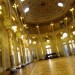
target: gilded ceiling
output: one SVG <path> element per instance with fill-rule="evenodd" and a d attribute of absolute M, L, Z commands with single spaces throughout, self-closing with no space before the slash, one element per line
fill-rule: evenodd
<path fill-rule="evenodd" d="M 67 23 L 71 23 L 70 22 L 72 18 L 72 13 L 69 11 L 72 7 L 75 8 L 75 0 L 24 0 L 26 1 L 22 2 L 23 8 L 23 12 L 26 7 L 30 8 L 28 9 L 30 10 L 26 13 L 22 12 L 24 13 L 21 15 L 22 10 L 19 5 L 18 8 L 17 6 L 17 12 L 19 15 L 20 18 L 22 15 L 24 16 L 23 23 L 23 24 L 27 24 L 27 27 L 29 28 L 25 28 L 25 33 L 27 31 L 29 33 L 33 34 L 37 34 L 38 32 L 36 27 L 37 23 L 39 25 L 39 29 L 41 34 L 46 33 L 53 32 L 52 27 L 50 25 L 51 23 L 55 23 L 54 24 L 53 28 L 54 26 L 54 31 L 56 31 L 64 28 L 65 26 L 64 22 L 60 23 L 60 21 L 64 21 L 64 18 L 67 17 L 68 17 L 68 21 L 70 21 Z M 10 0 L 11 6 L 15 3 L 18 4 L 18 5 L 20 4 L 16 2 L 18 2 L 18 0 Z M 63 3 L 63 7 L 59 7 L 57 4 L 60 2 Z M 74 13 L 75 15 L 75 10 Z"/>
<path fill-rule="evenodd" d="M 72 13 L 70 11 L 71 8 L 75 8 L 75 0 L 25 0 L 25 2 L 23 2 L 23 6 L 24 8 L 28 7 L 31 9 L 26 13 L 25 14 L 25 20 L 27 24 L 29 27 L 28 29 L 29 33 L 33 33 L 36 34 L 37 32 L 36 25 L 38 24 L 39 25 L 39 29 L 41 34 L 44 33 L 48 33 L 52 32 L 52 29 L 50 25 L 52 21 L 54 24 L 54 31 L 57 31 L 62 29 L 65 28 L 65 23 L 63 22 L 61 23 L 59 22 L 64 21 L 65 16 L 66 17 L 68 17 L 68 25 L 71 23 L 72 19 Z M 57 5 L 59 2 L 63 3 L 64 6 L 62 7 L 60 7 Z M 75 10 L 74 13 L 75 15 Z"/>
<path fill-rule="evenodd" d="M 30 11 L 25 14 L 25 18 L 26 22 L 31 23 L 41 23 L 51 21 L 61 17 L 62 16 L 68 11 L 71 5 L 74 0 L 25 0 L 25 3 L 24 1 L 23 6 L 24 8 L 29 7 L 30 10 L 28 10 Z M 59 7 L 57 4 L 60 2 L 64 4 L 64 6 L 63 7 Z"/>

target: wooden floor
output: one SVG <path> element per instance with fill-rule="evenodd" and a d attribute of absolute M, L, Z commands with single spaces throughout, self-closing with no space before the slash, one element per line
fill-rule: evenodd
<path fill-rule="evenodd" d="M 18 70 L 18 72 L 14 75 L 75 75 L 75 56 L 71 56 L 73 57 L 66 57 L 53 59 L 49 60 L 45 60 L 37 62 L 38 63 L 33 63 L 29 65 L 22 69 Z M 0 75 L 7 75 L 10 73 L 8 72 L 4 72 L 1 74 Z"/>

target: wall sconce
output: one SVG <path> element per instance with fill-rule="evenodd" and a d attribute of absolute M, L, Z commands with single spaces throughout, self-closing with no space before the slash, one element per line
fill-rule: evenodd
<path fill-rule="evenodd" d="M 19 5 L 14 4 L 13 7 L 14 8 L 16 9 Z"/>
<path fill-rule="evenodd" d="M 51 46 L 50 45 L 46 45 L 46 48 L 50 48 Z"/>
<path fill-rule="evenodd" d="M 0 10 L 2 10 L 2 6 L 0 4 Z"/>
<path fill-rule="evenodd" d="M 34 46 L 36 43 L 36 41 L 33 41 Z"/>
<path fill-rule="evenodd" d="M 48 43 L 51 41 L 49 40 L 45 41 Z"/>
<path fill-rule="evenodd" d="M 49 25 L 53 26 L 55 24 L 52 23 Z"/>
<path fill-rule="evenodd" d="M 24 24 L 23 27 L 26 27 L 27 25 L 28 24 Z"/>
<path fill-rule="evenodd" d="M 74 34 L 72 35 L 75 35 L 75 31 L 71 32 Z"/>
<path fill-rule="evenodd" d="M 62 35 L 61 39 L 67 38 L 68 36 L 68 34 L 67 33 L 63 33 L 63 37 Z"/>
<path fill-rule="evenodd" d="M 29 40 L 29 44 L 33 43 L 32 42 L 30 38 Z"/>
<path fill-rule="evenodd" d="M 12 16 L 12 20 L 15 21 L 15 17 Z"/>
<path fill-rule="evenodd" d="M 21 35 L 22 36 L 20 37 L 23 41 L 24 35 Z"/>
<path fill-rule="evenodd" d="M 0 4 L 0 14 L 2 14 L 2 6 Z"/>
<path fill-rule="evenodd" d="M 0 14 L 2 14 L 2 11 L 0 11 Z"/>
<path fill-rule="evenodd" d="M 63 19 L 66 21 L 69 19 L 66 17 Z"/>
<path fill-rule="evenodd" d="M 17 30 L 17 26 L 12 26 L 12 29 L 15 33 Z"/>

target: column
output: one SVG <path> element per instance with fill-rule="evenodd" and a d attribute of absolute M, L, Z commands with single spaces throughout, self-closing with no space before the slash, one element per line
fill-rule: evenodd
<path fill-rule="evenodd" d="M 21 67 L 23 68 L 25 64 L 25 60 L 24 53 L 24 48 L 23 43 L 21 37 L 19 40 L 20 51 L 21 57 Z"/>
<path fill-rule="evenodd" d="M 72 18 L 74 22 L 74 8 L 71 8 L 70 11 L 72 14 Z"/>
<path fill-rule="evenodd" d="M 74 8 L 71 8 L 70 11 L 72 15 L 72 19 L 73 19 L 73 25 L 74 25 L 74 20 L 75 18 L 74 18 Z M 72 40 L 73 37 L 71 35 L 70 38 L 71 38 L 72 48 L 73 49 L 73 41 Z M 69 31 L 70 31 L 70 28 L 69 28 Z M 74 54 L 74 53 L 71 53 Z M 73 52 L 75 52 L 73 51 Z"/>
<path fill-rule="evenodd" d="M 53 38 L 56 48 L 58 56 L 60 56 L 60 55 L 57 43 L 57 38 L 56 34 L 54 30 L 54 26 L 53 28 L 54 24 L 53 23 L 49 24 L 51 25 L 53 34 Z"/>
<path fill-rule="evenodd" d="M 39 46 L 41 53 L 41 54 L 40 57 L 41 55 L 40 59 L 44 59 L 43 54 L 42 42 L 41 34 L 40 33 L 39 26 L 37 25 L 36 27 L 38 32 L 38 36 Z"/>
<path fill-rule="evenodd" d="M 70 31 L 68 25 L 67 27 L 68 19 L 67 17 L 65 18 L 64 19 L 66 27 L 65 30 L 67 32 L 68 36 L 67 43 L 70 55 L 72 53 L 73 55 L 73 49 L 72 38 L 70 36 Z M 69 45 L 69 40 L 71 40 L 72 50 L 71 52 Z"/>
<path fill-rule="evenodd" d="M 11 65 L 10 73 L 15 73 L 17 71 L 16 68 L 15 59 L 13 46 L 12 37 L 12 32 L 9 28 L 8 30 L 9 42 L 10 55 L 10 59 Z"/>

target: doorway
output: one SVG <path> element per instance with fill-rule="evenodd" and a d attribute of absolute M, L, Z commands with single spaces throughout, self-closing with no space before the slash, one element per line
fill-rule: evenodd
<path fill-rule="evenodd" d="M 67 44 L 65 44 L 64 47 L 64 52 L 65 56 L 69 56 L 69 54 Z"/>
<path fill-rule="evenodd" d="M 26 64 L 31 62 L 31 57 L 30 52 L 28 48 L 26 48 L 25 51 L 26 60 Z"/>
<path fill-rule="evenodd" d="M 17 51 L 18 57 L 18 63 L 21 64 L 21 58 L 20 51 L 19 47 L 17 47 Z"/>
<path fill-rule="evenodd" d="M 52 53 L 51 46 L 50 45 L 46 45 L 46 50 L 47 54 L 51 54 Z"/>

